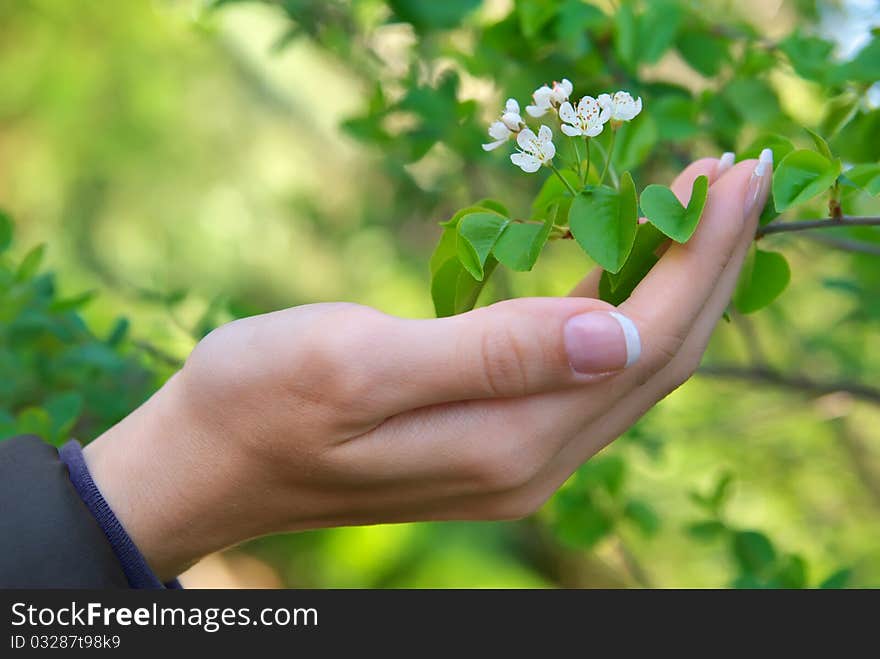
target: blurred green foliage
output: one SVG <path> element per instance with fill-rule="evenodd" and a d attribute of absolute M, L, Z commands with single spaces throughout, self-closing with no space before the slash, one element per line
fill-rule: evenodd
<path fill-rule="evenodd" d="M 619 158 L 645 182 L 665 182 L 691 158 L 735 149 L 739 158 L 754 157 L 760 149 L 816 148 L 801 126 L 817 129 L 845 164 L 867 163 L 840 192 L 846 214 L 878 215 L 876 168 L 880 155 L 880 110 L 877 106 L 878 18 L 870 3 L 787 1 L 772 15 L 762 2 L 586 2 L 575 0 L 404 2 L 389 0 L 242 2 L 74 3 L 28 0 L 0 5 L 0 207 L 0 437 L 30 430 L 58 443 L 71 434 L 86 442 L 131 410 L 166 378 L 203 333 L 230 318 L 316 300 L 347 299 L 406 316 L 431 316 L 428 261 L 439 227 L 457 209 L 489 196 L 504 198 L 513 212 L 529 216 L 541 179 L 523 179 L 507 161 L 481 152 L 486 126 L 507 93 L 525 100 L 537 83 L 568 75 L 585 89 L 627 89 L 645 98 L 645 114 L 616 146 Z M 705 363 L 728 366 L 726 379 L 696 378 L 662 403 L 622 439 L 584 466 L 535 518 L 515 523 L 424 524 L 330 530 L 256 540 L 227 555 L 259 560 L 289 586 L 654 586 L 827 587 L 880 585 L 880 413 L 877 392 L 880 285 L 879 230 L 864 226 L 832 234 L 866 248 L 853 253 L 804 236 L 767 235 L 752 267 L 773 269 L 776 249 L 791 262 L 789 292 L 755 317 L 734 316 L 717 330 Z M 570 241 L 558 241 L 530 273 L 506 272 L 489 283 L 483 298 L 565 294 L 592 264 Z M 794 209 L 794 217 L 823 217 L 826 201 L 820 197 Z M 803 382 L 833 382 L 818 395 Z"/>

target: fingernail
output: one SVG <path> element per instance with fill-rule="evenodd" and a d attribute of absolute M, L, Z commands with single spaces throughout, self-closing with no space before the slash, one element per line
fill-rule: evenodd
<path fill-rule="evenodd" d="M 734 165 L 735 161 L 735 153 L 731 152 L 726 152 L 722 154 L 716 167 L 714 179 L 717 180 L 720 176 Z"/>
<path fill-rule="evenodd" d="M 641 345 L 638 330 L 632 320 L 617 312 L 600 312 L 596 311 L 576 316 L 568 320 L 564 329 L 564 342 L 570 364 L 574 371 L 581 374 L 602 374 L 621 370 L 630 366 L 638 360 L 641 350 Z"/>
<path fill-rule="evenodd" d="M 773 154 L 770 149 L 764 149 L 760 154 L 758 162 L 747 186 L 745 205 L 745 216 L 750 217 L 755 208 L 758 201 L 765 198 L 765 194 L 772 174 Z"/>

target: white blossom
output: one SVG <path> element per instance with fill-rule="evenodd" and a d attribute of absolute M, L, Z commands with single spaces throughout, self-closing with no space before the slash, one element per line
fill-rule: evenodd
<path fill-rule="evenodd" d="M 559 117 L 564 122 L 561 127 L 562 132 L 571 137 L 579 136 L 594 137 L 600 134 L 610 117 L 610 112 L 601 107 L 599 103 L 594 97 L 584 96 L 578 103 L 577 110 L 568 102 L 563 103 L 559 109 Z"/>
<path fill-rule="evenodd" d="M 567 101 L 573 90 L 573 84 L 567 79 L 563 78 L 561 82 L 554 82 L 552 88 L 544 84 L 533 93 L 534 104 L 526 107 L 526 111 L 533 117 L 541 117 L 552 108 L 557 108 L 563 103 Z"/>
<path fill-rule="evenodd" d="M 524 122 L 521 116 L 518 102 L 514 98 L 510 98 L 506 101 L 504 113 L 502 114 L 501 121 L 513 132 L 519 132 L 524 126 Z"/>
<path fill-rule="evenodd" d="M 556 153 L 555 146 L 552 141 L 552 131 L 545 125 L 541 125 L 537 135 L 529 128 L 524 128 L 517 136 L 517 143 L 520 149 L 510 156 L 512 162 L 528 174 L 538 171 L 542 165 L 549 165 Z"/>
<path fill-rule="evenodd" d="M 510 98 L 506 102 L 504 111 L 501 116 L 500 120 L 497 120 L 490 125 L 488 133 L 494 140 L 487 144 L 483 144 L 482 147 L 485 151 L 490 151 L 495 149 L 502 145 L 524 128 L 525 124 L 520 114 L 520 110 L 519 105 L 515 99 Z"/>
<path fill-rule="evenodd" d="M 605 94 L 601 94 L 597 100 L 602 109 L 608 113 L 609 119 L 616 121 L 628 121 L 632 119 L 642 111 L 642 101 L 640 97 L 634 100 L 630 93 L 623 91 L 617 91 L 613 95 Z"/>

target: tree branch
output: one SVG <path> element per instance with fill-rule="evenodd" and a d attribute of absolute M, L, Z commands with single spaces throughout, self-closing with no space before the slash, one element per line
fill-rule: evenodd
<path fill-rule="evenodd" d="M 838 219 L 827 218 L 821 219 L 786 221 L 774 221 L 757 229 L 756 234 L 758 238 L 770 234 L 788 232 L 796 232 L 815 229 L 822 229 L 861 226 L 880 226 L 880 217 L 860 217 L 844 216 Z"/>
<path fill-rule="evenodd" d="M 730 364 L 705 365 L 698 369 L 697 373 L 704 376 L 725 379 L 741 380 L 758 384 L 770 385 L 814 395 L 822 395 L 837 392 L 845 392 L 858 399 L 875 404 L 880 406 L 880 389 L 859 382 L 846 380 L 830 381 L 820 381 L 801 374 L 786 374 L 767 367 L 759 366 L 742 366 Z"/>
<path fill-rule="evenodd" d="M 838 250 L 875 256 L 880 256 L 880 244 L 868 243 L 863 241 L 819 235 L 803 236 L 810 241 L 822 244 Z"/>

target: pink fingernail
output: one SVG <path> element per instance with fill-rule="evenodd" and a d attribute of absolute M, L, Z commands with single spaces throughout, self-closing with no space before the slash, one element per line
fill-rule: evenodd
<path fill-rule="evenodd" d="M 617 312 L 602 312 L 596 311 L 583 314 L 569 319 L 564 328 L 564 341 L 570 365 L 575 372 L 582 374 L 602 374 L 621 370 L 628 367 L 637 361 L 640 355 L 641 347 L 638 329 L 630 319 Z"/>
<path fill-rule="evenodd" d="M 722 154 L 717 165 L 714 178 L 716 180 L 724 173 L 733 167 L 735 160 L 735 153 L 731 152 L 726 152 Z"/>

